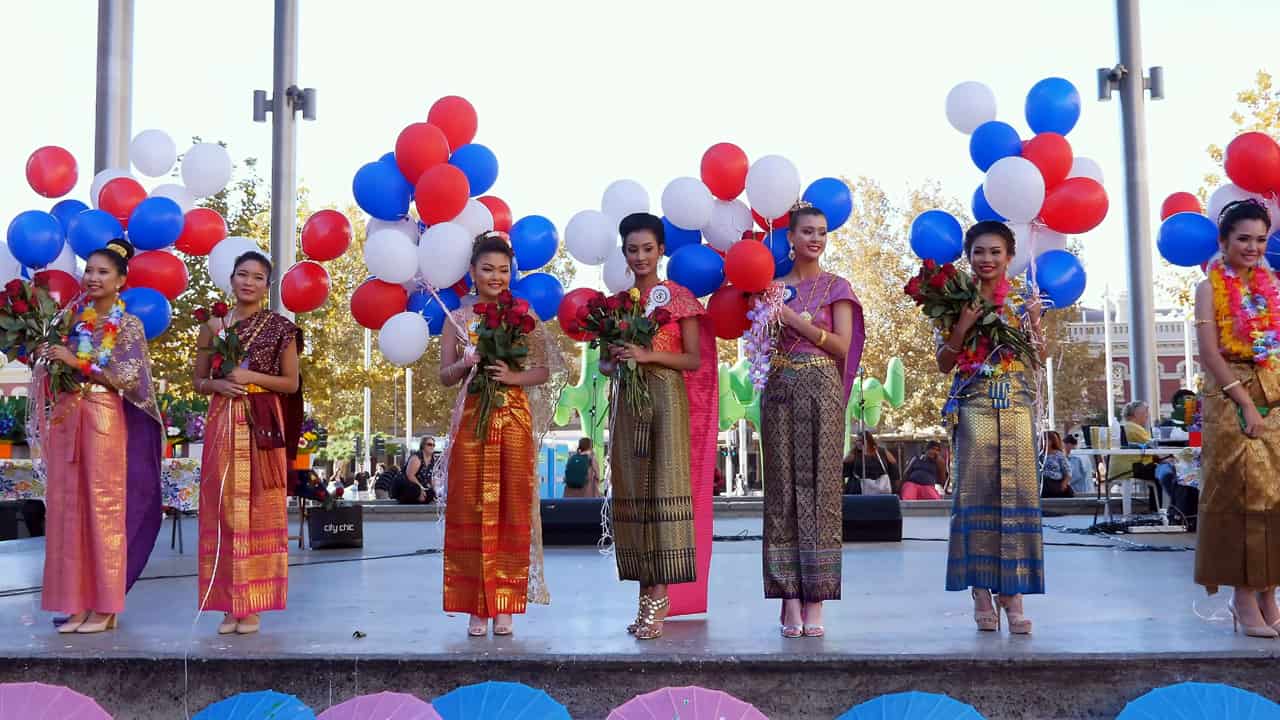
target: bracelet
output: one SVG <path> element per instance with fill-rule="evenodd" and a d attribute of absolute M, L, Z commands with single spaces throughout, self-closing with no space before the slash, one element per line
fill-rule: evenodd
<path fill-rule="evenodd" d="M 824 330 L 820 330 L 819 338 L 816 343 L 817 347 L 822 348 L 826 341 L 828 337 L 828 333 Z"/>
<path fill-rule="evenodd" d="M 1230 390 L 1242 384 L 1241 380 L 1238 379 L 1222 387 L 1221 391 L 1224 395 Z"/>
<path fill-rule="evenodd" d="M 954 347 L 949 344 L 944 344 L 938 349 L 938 353 L 940 356 L 942 352 L 946 351 L 950 351 L 954 355 L 958 355 L 960 351 Z"/>

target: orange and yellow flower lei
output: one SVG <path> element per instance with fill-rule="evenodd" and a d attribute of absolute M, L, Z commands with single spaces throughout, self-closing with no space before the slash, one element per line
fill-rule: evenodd
<path fill-rule="evenodd" d="M 125 310 L 124 302 L 118 299 L 103 323 L 103 333 L 101 341 L 95 352 L 92 342 L 93 337 L 97 329 L 98 313 L 91 304 L 85 303 L 78 309 L 78 319 L 73 328 L 73 333 L 76 337 L 76 347 L 77 368 L 83 375 L 88 376 L 93 372 L 101 372 L 110 362 Z"/>
<path fill-rule="evenodd" d="M 1280 296 L 1272 272 L 1264 266 L 1250 270 L 1243 279 L 1219 258 L 1212 259 L 1208 268 L 1209 279 L 1213 294 L 1214 311 L 1220 332 L 1220 343 L 1224 354 L 1239 360 L 1249 360 L 1257 365 L 1280 370 L 1280 310 Z"/>

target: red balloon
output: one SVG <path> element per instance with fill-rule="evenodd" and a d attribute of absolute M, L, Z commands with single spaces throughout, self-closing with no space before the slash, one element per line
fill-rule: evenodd
<path fill-rule="evenodd" d="M 465 277 L 450 287 L 460 298 L 468 294 L 470 290 L 466 277 Z"/>
<path fill-rule="evenodd" d="M 175 244 L 177 250 L 192 256 L 207 256 L 217 244 L 227 237 L 227 229 L 225 221 L 219 213 L 209 208 L 195 208 L 185 214 L 183 229 Z"/>
<path fill-rule="evenodd" d="M 346 252 L 352 240 L 353 234 L 352 228 L 346 216 L 336 210 L 326 209 L 312 214 L 304 224 L 301 235 L 303 252 L 312 260 L 325 261 L 336 259 Z"/>
<path fill-rule="evenodd" d="M 749 308 L 747 300 L 749 294 L 738 288 L 731 285 L 725 285 L 713 293 L 707 302 L 707 313 L 716 337 L 724 339 L 738 339 L 750 328 L 750 321 L 746 315 Z"/>
<path fill-rule="evenodd" d="M 764 230 L 786 228 L 789 224 L 790 217 L 789 213 L 773 219 L 771 221 L 765 218 L 752 209 L 751 214 L 757 225 Z"/>
<path fill-rule="evenodd" d="M 78 297 L 82 290 L 80 281 L 70 274 L 62 270 L 52 269 L 38 272 L 32 278 L 36 286 L 45 288 L 53 299 L 58 303 L 59 307 L 66 307 Z"/>
<path fill-rule="evenodd" d="M 477 113 L 471 103 L 464 98 L 457 96 L 447 96 L 439 99 L 433 104 L 428 113 L 428 122 L 441 129 L 446 137 L 450 149 L 455 150 L 463 145 L 470 143 L 475 137 L 478 125 Z"/>
<path fill-rule="evenodd" d="M 494 230 L 502 232 L 510 232 L 513 223 L 511 211 L 507 203 L 497 196 L 486 195 L 476 199 L 488 208 L 493 216 L 494 226 Z"/>
<path fill-rule="evenodd" d="M 1038 134 L 1023 144 L 1022 156 L 1033 163 L 1040 171 L 1044 179 L 1047 190 L 1051 189 L 1066 179 L 1070 172 L 1073 160 L 1072 148 L 1066 138 L 1060 134 L 1051 131 Z"/>
<path fill-rule="evenodd" d="M 140 252 L 129 261 L 129 271 L 126 286 L 130 288 L 141 287 L 151 288 L 161 293 L 170 301 L 174 301 L 188 288 L 189 278 L 187 267 L 181 259 L 169 252 L 161 250 Z"/>
<path fill-rule="evenodd" d="M 744 240 L 734 244 L 725 255 L 725 275 L 728 282 L 742 291 L 753 293 L 762 291 L 768 287 L 774 278 L 775 266 L 772 251 L 761 243 L 750 240 Z"/>
<path fill-rule="evenodd" d="M 115 217 L 126 228 L 131 214 L 137 205 L 147 198 L 147 192 L 137 180 L 129 177 L 119 177 L 111 180 L 104 184 L 99 195 L 99 208 Z"/>
<path fill-rule="evenodd" d="M 452 220 L 465 208 L 470 192 L 469 183 L 465 174 L 458 168 L 448 164 L 441 164 L 430 168 L 423 173 L 415 188 L 415 203 L 421 222 L 431 225 Z"/>
<path fill-rule="evenodd" d="M 350 305 L 353 317 L 363 327 L 373 330 L 379 330 L 390 317 L 406 310 L 408 299 L 408 293 L 402 286 L 376 279 L 369 279 L 356 289 L 351 298 Z"/>
<path fill-rule="evenodd" d="M 443 132 L 436 126 L 426 123 L 414 123 L 402 130 L 397 139 L 394 153 L 397 166 L 408 181 L 415 184 L 428 168 L 447 162 L 449 155 L 449 144 Z"/>
<path fill-rule="evenodd" d="M 1280 189 L 1280 146 L 1270 136 L 1260 132 L 1248 132 L 1235 137 L 1226 148 L 1224 162 L 1226 173 L 1233 183 L 1248 192 L 1265 193 Z"/>
<path fill-rule="evenodd" d="M 1198 214 L 1204 214 L 1199 200 L 1194 194 L 1187 192 L 1176 192 L 1169 195 L 1162 203 L 1160 215 L 1162 221 L 1179 212 L 1192 212 Z"/>
<path fill-rule="evenodd" d="M 714 145 L 705 152 L 701 161 L 701 178 L 712 194 L 722 200 L 729 201 L 739 196 L 744 190 L 749 167 L 747 154 L 737 145 L 725 142 Z"/>
<path fill-rule="evenodd" d="M 330 276 L 324 267 L 316 262 L 308 260 L 297 263 L 284 274 L 281 281 L 281 299 L 286 308 L 295 313 L 304 313 L 313 311 L 323 306 L 328 297 L 330 289 Z"/>
<path fill-rule="evenodd" d="M 1065 234 L 1082 234 L 1098 226 L 1106 216 L 1108 209 L 1108 200 L 1105 190 L 1097 181 L 1086 177 L 1074 177 L 1065 180 L 1048 192 L 1041 210 L 1041 218 L 1049 228 Z"/>
<path fill-rule="evenodd" d="M 76 161 L 70 152 L 59 146 L 44 146 L 36 150 L 29 156 L 26 166 L 26 178 L 32 189 L 43 197 L 52 198 L 60 197 L 71 191 L 78 179 L 78 171 Z"/>
<path fill-rule="evenodd" d="M 557 318 L 562 330 L 567 336 L 576 341 L 587 341 L 593 339 L 593 335 L 581 328 L 576 319 L 579 308 L 584 307 L 592 297 L 600 295 L 599 291 L 589 288 L 577 288 L 565 294 L 562 299 L 557 312 Z"/>

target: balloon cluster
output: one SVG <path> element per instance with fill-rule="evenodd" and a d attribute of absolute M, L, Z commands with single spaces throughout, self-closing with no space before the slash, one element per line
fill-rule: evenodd
<path fill-rule="evenodd" d="M 1187 267 L 1203 265 L 1218 252 L 1218 221 L 1223 209 L 1232 202 L 1254 199 L 1267 208 L 1273 233 L 1267 243 L 1266 257 L 1273 267 L 1280 264 L 1280 145 L 1266 133 L 1246 132 L 1235 137 L 1228 145 L 1224 154 L 1225 171 L 1231 182 L 1218 187 L 1208 198 L 1207 214 L 1196 195 L 1188 192 L 1176 192 L 1168 196 L 1162 204 L 1160 214 L 1162 222 L 1157 238 L 1157 247 L 1162 257 L 1172 264 Z"/>
<path fill-rule="evenodd" d="M 239 240 L 257 247 L 251 239 L 227 238 L 226 222 L 215 210 L 193 207 L 196 199 L 219 193 L 231 179 L 232 162 L 224 147 L 211 143 L 197 143 L 187 150 L 179 167 L 182 184 L 161 183 L 148 192 L 127 168 L 108 168 L 96 174 L 90 183 L 89 204 L 70 198 L 59 200 L 49 211 L 29 210 L 18 214 L 8 226 L 6 245 L 0 246 L 0 283 L 34 272 L 34 279 L 47 283 L 66 304 L 78 294 L 79 259 L 84 259 L 114 238 L 127 238 L 139 251 L 130 262 L 127 288 L 121 295 L 129 312 L 139 317 L 150 340 L 164 332 L 171 322 L 171 303 L 186 290 L 189 280 L 186 265 L 170 248 L 192 255 L 208 255 L 227 240 Z M 44 146 L 31 153 L 26 165 L 26 179 L 33 190 L 44 198 L 61 198 L 73 190 L 79 176 L 75 159 L 64 147 Z M 168 175 L 178 161 L 176 144 L 166 132 L 150 128 L 135 135 L 129 147 L 129 161 L 141 176 L 156 178 Z M 211 256 L 209 269 L 215 282 L 228 291 L 232 256 L 225 268 L 215 267 Z"/>
<path fill-rule="evenodd" d="M 1025 99 L 1025 118 L 1034 136 L 1024 141 L 1013 127 L 996 119 L 996 97 L 985 84 L 970 81 L 958 84 L 946 96 L 946 116 L 952 127 L 970 136 L 969 150 L 972 161 L 986 176 L 973 194 L 972 207 L 974 219 L 1007 222 L 1019 244 L 1008 271 L 1011 277 L 1035 269 L 1029 276 L 1053 307 L 1065 307 L 1077 301 L 1085 289 L 1085 271 L 1077 258 L 1066 250 L 1068 235 L 1083 234 L 1097 227 L 1105 218 L 1109 205 L 1100 167 L 1092 159 L 1075 155 L 1066 137 L 1079 120 L 1081 103 L 1078 91 L 1068 80 L 1050 77 L 1035 83 Z M 930 210 L 913 219 L 910 238 L 912 249 L 920 257 L 942 263 L 956 261 L 962 254 L 963 232 L 958 221 L 943 210 Z"/>
<path fill-rule="evenodd" d="M 471 284 L 468 274 L 473 242 L 481 234 L 491 231 L 507 232 L 515 255 L 515 268 L 527 273 L 512 283 L 512 293 L 526 300 L 543 321 L 554 316 L 564 291 L 556 277 L 539 270 L 554 258 L 560 241 L 553 222 L 537 214 L 513 222 L 510 208 L 501 198 L 486 194 L 498 180 L 498 158 L 487 146 L 474 142 L 479 120 L 473 105 L 463 97 L 447 96 L 432 104 L 425 122 L 414 122 L 401 130 L 392 152 L 359 168 L 351 186 L 357 204 L 370 215 L 364 257 L 371 277 L 356 290 L 351 299 L 351 313 L 360 326 L 379 331 L 379 349 L 390 362 L 403 367 L 417 361 L 425 352 L 431 336 L 441 334 L 447 314 L 459 307 Z"/>
<path fill-rule="evenodd" d="M 301 235 L 302 249 L 307 259 L 294 264 L 281 278 L 281 299 L 286 308 L 295 313 L 311 312 L 321 307 L 327 300 L 330 288 L 330 275 L 321 263 L 338 258 L 348 250 L 353 237 L 353 230 L 347 217 L 337 210 L 325 209 L 312 214 L 304 224 Z"/>
<path fill-rule="evenodd" d="M 803 192 L 799 173 L 793 162 L 779 155 L 768 155 L 751 162 L 740 146 L 725 141 L 712 146 L 701 156 L 700 177 L 678 177 L 667 184 L 660 197 L 669 277 L 701 298 L 709 295 L 708 312 L 718 338 L 737 339 L 750 327 L 746 295 L 763 291 L 775 279 L 791 271 L 791 248 L 786 231 L 790 210 L 801 198 L 825 212 L 829 231 L 841 227 L 852 214 L 852 196 L 843 180 L 829 177 L 814 181 Z M 565 229 L 565 249 L 581 263 L 603 267 L 603 280 L 610 293 L 630 288 L 635 281 L 623 254 L 617 227 L 627 214 L 650 211 L 650 198 L 644 187 L 632 179 L 613 181 L 604 191 L 599 210 L 587 209 L 573 215 Z"/>

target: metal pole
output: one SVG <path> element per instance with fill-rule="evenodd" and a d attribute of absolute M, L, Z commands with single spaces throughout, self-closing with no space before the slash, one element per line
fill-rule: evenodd
<path fill-rule="evenodd" d="M 1112 344 L 1111 295 L 1109 286 L 1104 289 L 1103 304 L 1104 346 L 1104 361 L 1106 365 L 1106 373 L 1105 380 L 1106 394 L 1105 411 L 1108 435 L 1110 435 L 1112 426 L 1115 422 L 1114 403 L 1115 392 L 1113 371 L 1112 370 L 1114 358 Z M 1114 438 L 1109 438 L 1109 444 L 1114 444 Z"/>
<path fill-rule="evenodd" d="M 272 129 L 271 211 L 271 253 L 273 265 L 281 272 L 296 263 L 296 227 L 296 125 L 291 88 L 295 88 L 297 75 L 297 0 L 275 0 L 273 95 L 271 99 Z M 270 306 L 273 311 L 293 317 L 283 306 L 279 284 L 273 284 L 270 295 Z"/>
<path fill-rule="evenodd" d="M 129 169 L 128 148 L 130 143 L 133 46 L 134 0 L 99 0 L 98 11 L 97 66 L 95 113 L 95 173 L 110 168 Z"/>
<path fill-rule="evenodd" d="M 371 388 L 367 383 L 363 389 L 363 433 L 364 451 L 361 462 L 365 472 L 372 472 L 372 464 L 370 459 L 372 455 L 371 438 Z M 363 367 L 366 374 L 366 383 L 368 379 L 367 374 L 370 368 L 372 339 L 370 330 L 366 328 L 364 332 Z"/>
<path fill-rule="evenodd" d="M 1048 430 L 1052 430 L 1056 428 L 1055 413 L 1055 396 L 1054 373 L 1054 359 L 1050 356 L 1046 361 L 1047 395 L 1047 414 Z"/>
<path fill-rule="evenodd" d="M 748 482 L 748 471 L 750 459 L 750 435 L 747 421 L 743 419 L 738 422 L 738 449 L 739 453 L 738 468 L 739 473 L 738 485 L 744 495 Z M 743 338 L 739 338 L 737 345 L 737 357 L 740 363 L 745 357 L 744 351 L 745 347 Z M 759 478 L 763 487 L 764 478 L 761 474 Z"/>
<path fill-rule="evenodd" d="M 405 444 L 405 452 L 406 464 L 409 454 L 413 452 L 413 398 L 412 394 L 413 376 L 413 372 L 412 368 L 405 368 L 405 405 L 406 409 Z"/>
<path fill-rule="evenodd" d="M 1194 375 L 1192 339 L 1192 315 L 1190 311 L 1184 319 L 1183 335 L 1184 345 L 1184 388 L 1193 389 Z"/>
<path fill-rule="evenodd" d="M 1154 409 L 1160 406 L 1158 377 L 1155 371 L 1157 362 L 1155 328 L 1152 258 L 1149 230 L 1148 170 L 1145 130 L 1145 99 L 1146 82 L 1141 49 L 1139 0 L 1117 0 L 1117 23 L 1121 73 L 1117 83 L 1120 96 L 1126 166 L 1127 243 L 1129 308 L 1129 353 L 1133 378 L 1132 399 L 1145 401 Z"/>

